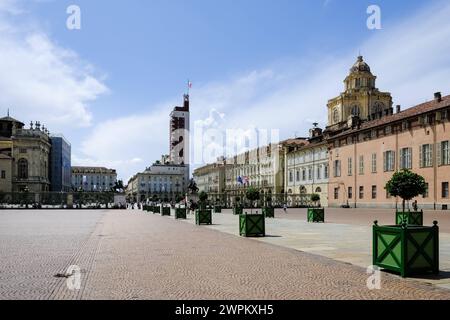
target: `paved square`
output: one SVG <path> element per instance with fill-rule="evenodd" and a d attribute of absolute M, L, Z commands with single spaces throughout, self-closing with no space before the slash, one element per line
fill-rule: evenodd
<path fill-rule="evenodd" d="M 272 237 L 256 240 L 237 237 L 237 218 L 226 212 L 213 216 L 215 225 L 209 227 L 193 225 L 191 216 L 188 221 L 176 221 L 171 217 L 163 217 L 138 211 L 12 211 L 2 210 L 0 214 L 0 299 L 7 299 L 450 299 L 450 291 L 419 281 L 383 273 L 381 290 L 369 290 L 366 285 L 368 276 L 365 268 L 344 262 L 347 255 L 357 263 L 360 255 L 366 254 L 370 261 L 370 245 L 367 252 L 353 250 L 352 242 L 339 236 L 345 228 L 362 227 L 346 225 L 307 225 L 298 217 L 276 219 L 268 222 L 267 231 Z M 66 285 L 67 279 L 54 276 L 59 273 L 64 273 L 71 264 L 81 267 L 81 290 L 70 291 Z M 325 240 L 318 235 L 325 234 L 335 228 L 334 241 Z M 345 258 L 333 257 L 339 261 L 325 257 L 335 251 Z M 314 253 L 297 251 L 295 246 Z M 335 250 L 348 246 L 348 251 Z"/>

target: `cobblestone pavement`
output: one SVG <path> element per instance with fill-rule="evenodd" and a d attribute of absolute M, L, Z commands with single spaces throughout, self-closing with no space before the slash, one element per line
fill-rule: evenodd
<path fill-rule="evenodd" d="M 450 299 L 450 291 L 440 289 L 412 280 L 405 280 L 389 274 L 382 274 L 382 290 L 369 291 L 366 285 L 368 275 L 365 269 L 319 256 L 250 239 L 246 239 L 169 218 L 135 211 L 16 211 L 0 211 L 0 252 L 2 258 L 0 264 L 0 299 L 7 299 Z M 66 285 L 66 279 L 53 277 L 57 273 L 64 273 L 69 265 L 78 265 L 82 270 L 80 291 L 69 291 Z"/>
<path fill-rule="evenodd" d="M 373 222 L 364 224 L 364 220 L 374 220 L 381 216 L 384 221 L 380 220 L 380 224 L 389 224 L 389 220 L 392 219 L 392 212 L 378 212 L 373 215 L 369 212 L 362 213 L 358 211 L 346 212 L 344 217 L 339 217 L 340 212 L 336 213 L 334 209 L 326 209 L 326 223 L 306 223 L 306 210 L 298 210 L 294 213 L 291 209 L 287 215 L 280 211 L 276 212 L 276 219 L 266 219 L 266 237 L 253 240 L 289 248 L 322 256 L 350 264 L 366 268 L 372 264 L 372 228 Z M 445 288 L 450 289 L 450 234 L 440 231 L 440 276 L 430 275 L 414 278 L 419 281 Z M 206 227 L 214 230 L 238 236 L 238 217 L 232 215 L 230 210 L 223 210 L 222 214 L 213 214 L 213 225 Z M 194 220 L 191 215 L 186 221 L 194 225 Z M 331 219 L 335 223 L 329 222 Z"/>
<path fill-rule="evenodd" d="M 381 225 L 391 225 L 395 223 L 395 209 L 353 209 L 331 208 L 326 210 L 326 219 L 327 223 L 332 223 L 356 225 L 369 226 L 373 225 L 374 220 L 378 220 Z M 439 222 L 440 232 L 450 233 L 450 211 L 442 211 L 424 210 L 424 224 L 431 226 L 435 220 Z M 276 209 L 276 215 L 278 219 L 299 220 L 306 221 L 306 209 L 288 209 L 286 214 L 282 209 Z"/>

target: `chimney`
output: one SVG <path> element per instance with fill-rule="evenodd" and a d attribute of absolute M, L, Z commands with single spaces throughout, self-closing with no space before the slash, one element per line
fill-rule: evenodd
<path fill-rule="evenodd" d="M 442 101 L 442 97 L 441 92 L 436 92 L 434 95 L 434 97 L 435 101 L 439 103 L 440 102 Z"/>
<path fill-rule="evenodd" d="M 397 105 L 396 108 L 396 113 L 400 113 L 401 111 L 401 105 Z"/>

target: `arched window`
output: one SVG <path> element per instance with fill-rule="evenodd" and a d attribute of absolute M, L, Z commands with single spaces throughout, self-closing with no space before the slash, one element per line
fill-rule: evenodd
<path fill-rule="evenodd" d="M 333 121 L 334 123 L 338 123 L 340 120 L 339 114 L 339 110 L 336 108 L 335 110 L 334 108 L 333 115 Z"/>
<path fill-rule="evenodd" d="M 359 118 L 360 114 L 360 109 L 358 105 L 354 105 L 351 109 L 351 115 L 354 116 L 358 116 Z"/>
<path fill-rule="evenodd" d="M 18 178 L 21 179 L 28 179 L 28 161 L 25 159 L 20 159 L 18 162 Z"/>
<path fill-rule="evenodd" d="M 321 193 L 322 191 L 323 190 L 319 187 L 317 188 L 316 188 L 315 192 L 317 193 Z"/>
<path fill-rule="evenodd" d="M 372 114 L 377 114 L 383 111 L 384 107 L 384 104 L 383 103 L 378 101 L 377 103 L 376 101 L 372 107 Z"/>
<path fill-rule="evenodd" d="M 305 186 L 301 186 L 300 191 L 301 194 L 305 194 L 307 191 Z"/>

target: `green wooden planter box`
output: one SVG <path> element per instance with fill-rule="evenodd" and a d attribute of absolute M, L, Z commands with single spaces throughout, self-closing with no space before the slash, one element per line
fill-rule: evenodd
<path fill-rule="evenodd" d="M 203 224 L 207 225 L 211 225 L 212 223 L 212 211 L 209 209 L 199 209 L 201 210 L 196 210 L 195 215 L 195 221 L 197 225 L 203 225 Z"/>
<path fill-rule="evenodd" d="M 239 217 L 239 231 L 241 236 L 248 237 L 265 237 L 265 218 L 264 214 L 241 214 Z"/>
<path fill-rule="evenodd" d="M 175 211 L 175 219 L 186 219 L 187 217 L 187 209 L 185 208 L 176 208 Z"/>
<path fill-rule="evenodd" d="M 162 209 L 161 216 L 169 216 L 171 215 L 170 208 L 171 207 L 163 207 Z"/>
<path fill-rule="evenodd" d="M 324 223 L 325 221 L 325 210 L 322 208 L 308 208 L 307 215 L 307 220 L 308 222 L 317 223 L 321 222 Z"/>
<path fill-rule="evenodd" d="M 153 206 L 153 213 L 161 214 L 159 213 L 161 213 L 161 209 L 160 206 Z"/>
<path fill-rule="evenodd" d="M 274 208 L 268 207 L 264 207 L 262 210 L 263 213 L 266 218 L 275 218 L 275 212 Z"/>
<path fill-rule="evenodd" d="M 221 206 L 214 206 L 214 213 L 221 213 L 222 211 L 222 210 Z"/>
<path fill-rule="evenodd" d="M 414 226 L 404 224 L 401 226 L 379 226 L 376 221 L 373 230 L 373 265 L 398 273 L 403 277 L 430 273 L 439 274 L 439 229 L 435 221 L 433 227 Z"/>
<path fill-rule="evenodd" d="M 239 215 L 243 214 L 243 208 L 239 207 L 233 207 L 233 215 Z"/>
<path fill-rule="evenodd" d="M 423 226 L 423 211 L 419 211 L 415 212 L 414 211 L 412 212 L 396 212 L 396 225 L 401 225 L 405 223 L 409 225 L 416 225 Z"/>

